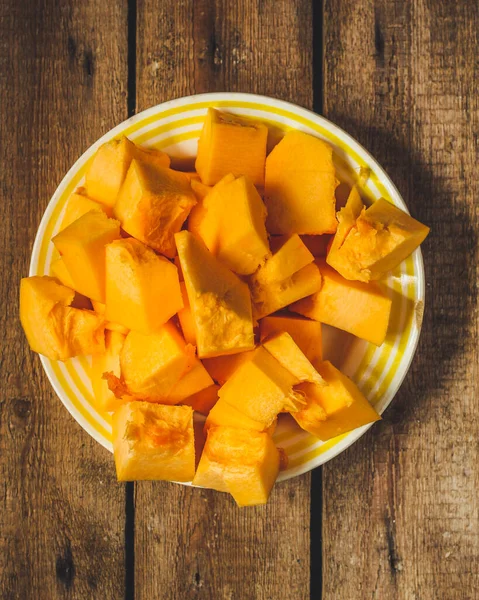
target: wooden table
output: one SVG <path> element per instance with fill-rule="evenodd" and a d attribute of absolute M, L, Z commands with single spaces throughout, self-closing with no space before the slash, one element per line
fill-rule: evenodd
<path fill-rule="evenodd" d="M 110 0 L 0 0 L 0 177 L 1 275 L 0 514 L 0 598 L 5 599 L 119 599 L 344 600 L 357 599 L 446 600 L 479 598 L 478 209 L 479 196 L 478 3 L 474 1 L 406 0 L 363 1 L 213 0 Z M 18 322 L 18 280 L 27 273 L 33 239 L 44 209 L 64 173 L 91 143 L 129 115 L 170 98 L 201 92 L 226 90 L 263 93 L 319 111 L 355 136 L 387 169 L 415 216 L 433 228 L 424 246 L 427 295 L 423 332 L 413 367 L 384 420 L 352 447 L 323 468 L 277 486 L 267 507 L 239 510 L 222 494 L 163 483 L 117 484 L 110 455 L 81 429 L 65 410 L 47 382 L 38 359 L 28 348 Z"/>

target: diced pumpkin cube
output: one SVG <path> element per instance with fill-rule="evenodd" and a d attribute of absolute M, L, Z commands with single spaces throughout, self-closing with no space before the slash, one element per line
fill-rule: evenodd
<path fill-rule="evenodd" d="M 314 257 L 307 248 L 299 236 L 295 234 L 289 237 L 285 236 L 271 239 L 271 247 L 274 253 L 258 270 L 252 277 L 252 281 L 257 285 L 268 285 L 284 281 L 314 261 Z"/>
<path fill-rule="evenodd" d="M 167 398 L 183 376 L 191 369 L 195 362 L 194 348 L 186 344 L 178 331 L 172 323 L 167 323 L 151 335 L 145 335 L 135 331 L 131 331 L 126 338 L 120 357 L 121 372 L 126 388 L 131 395 L 151 401 L 162 401 Z"/>
<path fill-rule="evenodd" d="M 169 167 L 170 161 L 169 156 L 158 150 L 144 148 L 137 146 L 124 136 L 119 139 L 112 140 L 104 144 L 98 149 L 89 166 L 85 176 L 85 189 L 88 196 L 110 208 L 114 206 L 120 189 L 123 183 L 130 165 L 133 159 L 140 160 L 146 163 L 161 167 Z"/>
<path fill-rule="evenodd" d="M 248 350 L 250 351 L 204 359 L 203 363 L 212 378 L 222 386 L 243 363 L 251 359 L 255 351 L 256 350 Z"/>
<path fill-rule="evenodd" d="M 114 331 L 122 334 L 125 336 L 129 333 L 130 329 L 118 323 L 110 321 L 105 321 L 105 329 L 110 331 Z M 93 300 L 91 301 L 94 311 L 98 314 L 104 317 L 106 312 L 106 305 L 97 301 Z"/>
<path fill-rule="evenodd" d="M 133 159 L 117 198 L 114 208 L 114 214 L 120 221 L 124 230 L 132 236 L 170 258 L 174 257 L 176 253 L 174 239 L 174 234 L 180 230 L 192 207 L 197 203 L 187 177 L 182 173 L 167 168 L 155 167 Z"/>
<path fill-rule="evenodd" d="M 113 412 L 126 402 L 132 399 L 127 397 L 118 399 L 109 388 L 107 382 L 103 377 L 104 372 L 112 372 L 115 376 L 120 377 L 120 355 L 124 342 L 126 336 L 116 331 L 105 331 L 105 352 L 101 354 L 97 354 L 92 357 L 91 377 L 94 396 L 96 405 L 100 412 Z"/>
<path fill-rule="evenodd" d="M 113 445 L 118 481 L 149 480 L 192 481 L 195 471 L 195 453 L 193 415 L 193 410 L 187 406 L 168 406 L 136 401 L 122 406 L 114 413 L 112 427 Z"/>
<path fill-rule="evenodd" d="M 57 279 L 63 285 L 72 289 L 74 289 L 74 283 L 68 271 L 62 258 L 60 257 L 51 262 L 50 269 L 51 275 Z"/>
<path fill-rule="evenodd" d="M 203 197 L 191 211 L 188 220 L 188 230 L 203 241 L 209 250 L 214 254 L 218 251 L 219 244 L 220 221 L 221 213 L 220 207 L 226 200 L 224 192 L 227 185 L 235 181 L 235 177 L 231 174 L 227 174 L 216 184 L 210 188 L 210 192 Z"/>
<path fill-rule="evenodd" d="M 294 410 L 296 397 L 292 389 L 293 384 L 298 383 L 298 379 L 287 370 L 268 352 L 260 346 L 255 352 L 251 359 L 242 364 L 219 390 L 219 399 L 223 401 L 242 412 L 248 417 L 262 424 L 262 429 L 269 427 L 278 414 L 287 406 Z"/>
<path fill-rule="evenodd" d="M 105 303 L 105 246 L 120 237 L 120 225 L 118 221 L 108 218 L 103 212 L 95 211 L 90 211 L 78 219 L 55 236 L 52 241 L 62 257 L 65 266 L 74 284 L 75 290 L 92 299 Z"/>
<path fill-rule="evenodd" d="M 35 276 L 21 279 L 20 288 L 20 320 L 30 346 L 35 351 L 53 360 L 59 360 L 63 361 L 75 356 L 101 353 L 105 351 L 104 338 L 104 320 L 92 311 L 70 307 L 76 294 L 73 290 L 58 283 L 56 279 L 47 276 L 41 277 Z"/>
<path fill-rule="evenodd" d="M 384 342 L 388 327 L 391 309 L 391 298 L 374 281 L 368 284 L 355 281 L 349 281 L 345 279 L 325 263 L 317 261 L 323 281 L 321 289 L 311 296 L 295 303 L 290 306 L 290 310 L 332 326 L 339 328 L 379 346 Z"/>
<path fill-rule="evenodd" d="M 380 420 L 379 415 L 353 382 L 332 365 L 328 360 L 315 365 L 327 385 L 319 385 L 312 383 L 302 383 L 296 388 L 305 394 L 306 406 L 292 415 L 301 427 L 324 441 L 350 431 L 358 427 Z"/>
<path fill-rule="evenodd" d="M 80 187 L 69 197 L 60 229 L 62 230 L 82 216 L 92 210 L 103 211 L 108 217 L 112 217 L 112 209 L 90 198 L 86 195 L 86 191 L 84 187 Z"/>
<path fill-rule="evenodd" d="M 322 325 L 317 321 L 307 319 L 286 314 L 287 315 L 271 315 L 260 320 L 260 336 L 261 342 L 270 335 L 284 331 L 290 334 L 293 340 L 305 355 L 313 364 L 322 359 Z"/>
<path fill-rule="evenodd" d="M 332 239 L 331 245 L 327 254 L 334 254 L 341 247 L 350 231 L 354 227 L 356 220 L 359 216 L 364 208 L 357 186 L 353 186 L 347 199 L 345 206 L 338 211 L 337 215 L 338 223 L 338 227 L 335 234 Z"/>
<path fill-rule="evenodd" d="M 204 214 L 197 231 L 210 251 L 217 256 L 220 261 L 233 271 L 241 275 L 247 275 L 253 273 L 265 260 L 270 253 L 265 225 L 266 211 L 262 200 L 252 182 L 246 177 L 235 178 L 226 176 L 213 189 L 211 193 L 207 195 L 203 202 Z"/>
<path fill-rule="evenodd" d="M 288 371 L 300 382 L 306 381 L 321 384 L 325 383 L 314 367 L 295 342 L 290 334 L 286 332 L 280 332 L 271 335 L 263 341 L 263 347 Z"/>
<path fill-rule="evenodd" d="M 333 236 L 328 234 L 322 235 L 304 235 L 300 236 L 304 244 L 314 257 L 326 257 L 328 250 L 329 245 L 331 242 Z"/>
<path fill-rule="evenodd" d="M 338 248 L 332 247 L 327 258 L 328 263 L 347 279 L 362 281 L 366 282 L 380 279 L 395 268 L 413 252 L 425 238 L 429 232 L 429 228 L 416 220 L 403 211 L 381 198 L 360 214 Z"/>
<path fill-rule="evenodd" d="M 210 108 L 207 113 L 198 144 L 198 153 L 195 167 L 205 185 L 213 185 L 222 179 L 227 173 L 232 173 L 236 176 L 247 175 L 254 184 L 260 186 L 264 186 L 264 173 L 268 128 L 263 123 L 255 122 Z"/>
<path fill-rule="evenodd" d="M 263 504 L 267 502 L 271 490 L 278 475 L 280 466 L 280 455 L 270 436 L 265 433 L 226 427 L 213 427 L 208 430 L 207 439 L 193 483 L 199 486 L 229 492 L 233 497 L 239 506 L 249 506 Z"/>
<path fill-rule="evenodd" d="M 196 334 L 195 323 L 192 314 L 184 281 L 180 282 L 181 296 L 182 294 L 183 307 L 178 312 L 178 317 L 183 335 L 187 343 L 196 346 Z"/>
<path fill-rule="evenodd" d="M 194 179 L 190 179 L 190 183 L 193 191 L 199 204 L 211 191 L 213 189 L 212 186 L 208 186 L 203 183 L 198 179 L 192 178 Z M 191 217 L 192 212 L 189 216 Z"/>
<path fill-rule="evenodd" d="M 106 246 L 106 318 L 133 330 L 148 334 L 153 332 L 175 315 L 183 306 L 177 268 L 169 260 L 156 254 L 153 250 L 134 238 L 127 238 L 112 242 Z"/>
<path fill-rule="evenodd" d="M 204 415 L 208 415 L 218 401 L 218 395 L 219 385 L 214 384 L 190 396 L 181 402 L 192 407 L 196 411 Z"/>
<path fill-rule="evenodd" d="M 205 426 L 206 431 L 210 426 L 223 426 L 260 431 L 265 431 L 268 427 L 264 422 L 254 419 L 247 415 L 238 408 L 229 404 L 223 399 L 219 397 L 217 401 L 210 411 Z"/>
<path fill-rule="evenodd" d="M 327 143 L 315 137 L 299 131 L 292 131 L 287 133 L 267 157 L 265 175 L 265 200 L 268 213 L 267 222 L 267 230 L 273 234 L 316 234 L 335 233 L 337 225 L 335 210 L 335 190 L 339 182 L 336 178 L 332 155 L 332 147 Z"/>
<path fill-rule="evenodd" d="M 254 340 L 250 293 L 247 285 L 209 253 L 203 243 L 187 231 L 182 231 L 175 236 L 179 256 L 196 332 L 198 357 L 202 358 L 223 354 L 240 352 L 254 347 Z"/>
<path fill-rule="evenodd" d="M 164 401 L 164 403 L 171 404 L 176 404 L 182 402 L 191 396 L 201 391 L 214 385 L 214 381 L 213 380 L 199 359 L 194 359 L 192 367 L 179 381 Z"/>
<path fill-rule="evenodd" d="M 299 300 L 317 292 L 321 287 L 322 281 L 320 272 L 316 264 L 311 263 L 301 269 L 288 278 L 278 283 L 274 283 L 266 285 L 252 286 L 252 295 L 254 303 L 254 315 L 255 319 L 260 319 L 277 311 Z"/>

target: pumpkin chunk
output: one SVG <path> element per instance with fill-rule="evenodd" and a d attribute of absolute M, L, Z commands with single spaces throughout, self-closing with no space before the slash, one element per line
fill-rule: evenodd
<path fill-rule="evenodd" d="M 317 370 L 321 375 L 326 385 L 319 385 L 312 383 L 303 383 L 295 388 L 305 394 L 306 405 L 292 415 L 301 427 L 316 436 L 322 441 L 326 441 L 336 436 L 350 431 L 358 427 L 380 420 L 379 415 L 353 382 L 332 365 L 328 360 L 316 365 Z"/>
<path fill-rule="evenodd" d="M 324 383 L 321 377 L 308 359 L 294 341 L 291 335 L 286 332 L 281 332 L 270 335 L 263 343 L 263 347 L 288 371 L 300 382 L 306 381 L 316 383 L 320 385 Z"/>
<path fill-rule="evenodd" d="M 336 178 L 332 155 L 332 147 L 325 142 L 311 135 L 296 130 L 287 133 L 267 157 L 265 175 L 265 200 L 268 213 L 267 222 L 267 230 L 273 234 L 316 234 L 335 233 L 337 225 L 335 210 L 335 190 L 339 182 Z"/>
<path fill-rule="evenodd" d="M 133 159 L 129 168 L 124 182 L 118 194 L 117 201 L 114 207 L 114 214 L 120 221 L 124 230 L 132 236 L 170 258 L 174 257 L 176 253 L 174 239 L 174 234 L 180 230 L 192 207 L 197 203 L 186 174 L 166 168 L 156 167 Z"/>
<path fill-rule="evenodd" d="M 354 227 L 357 218 L 358 218 L 364 208 L 357 186 L 353 186 L 347 199 L 345 206 L 338 211 L 337 215 L 338 223 L 338 227 L 332 239 L 331 245 L 327 254 L 334 255 L 344 242 L 350 231 Z"/>
<path fill-rule="evenodd" d="M 233 354 L 204 359 L 203 364 L 213 379 L 222 386 L 243 363 L 251 359 L 254 353 L 254 349 L 249 351 Z"/>
<path fill-rule="evenodd" d="M 193 191 L 199 204 L 210 192 L 213 188 L 210 186 L 206 185 L 200 181 L 200 180 L 198 175 L 198 179 L 193 178 L 189 180 Z M 191 212 L 190 215 L 191 217 Z"/>
<path fill-rule="evenodd" d="M 207 439 L 193 483 L 202 487 L 206 487 L 230 493 L 239 506 L 251 506 L 266 503 L 273 485 L 278 475 L 280 467 L 280 455 L 270 436 L 265 433 L 226 427 L 213 427 L 208 430 Z"/>
<path fill-rule="evenodd" d="M 51 262 L 50 269 L 51 275 L 57 279 L 63 285 L 72 289 L 73 290 L 75 285 L 62 258 L 60 257 Z"/>
<path fill-rule="evenodd" d="M 322 333 L 321 324 L 317 321 L 285 314 L 287 315 L 271 315 L 260 320 L 260 337 L 261 341 L 272 334 L 278 333 L 283 331 L 289 333 L 294 341 L 312 364 L 322 359 Z"/>
<path fill-rule="evenodd" d="M 164 401 L 164 403 L 171 404 L 176 404 L 185 400 L 191 396 L 201 391 L 214 385 L 214 381 L 208 373 L 201 361 L 195 358 L 191 368 L 179 381 Z"/>
<path fill-rule="evenodd" d="M 53 360 L 59 360 L 63 361 L 75 356 L 101 353 L 105 351 L 104 338 L 104 319 L 96 315 L 93 311 L 74 308 L 70 306 L 74 299 L 76 293 L 71 289 L 60 284 L 53 278 L 36 276 L 21 279 L 20 288 L 20 320 L 30 346 L 35 351 Z"/>
<path fill-rule="evenodd" d="M 185 284 L 183 280 L 180 284 L 181 296 L 182 294 L 183 307 L 178 312 L 178 317 L 183 335 L 187 343 L 196 346 L 196 334 L 195 323 L 192 315 Z"/>
<path fill-rule="evenodd" d="M 139 398 L 151 401 L 162 401 L 168 397 L 180 380 L 194 365 L 194 348 L 186 344 L 178 331 L 170 321 L 152 334 L 146 335 L 132 331 L 127 336 L 121 352 L 120 361 L 122 378 L 129 393 Z"/>
<path fill-rule="evenodd" d="M 266 214 L 263 202 L 251 181 L 246 177 L 235 178 L 232 174 L 228 174 L 219 181 L 191 212 L 188 222 L 189 231 L 200 237 L 211 252 L 218 257 L 221 262 L 238 274 L 245 275 L 253 273 L 269 254 L 269 247 L 264 223 Z"/>
<path fill-rule="evenodd" d="M 387 333 L 391 309 L 391 299 L 374 281 L 368 284 L 360 282 L 346 280 L 333 269 L 321 261 L 317 261 L 323 281 L 321 289 L 311 296 L 295 303 L 290 306 L 290 310 L 329 325 L 339 328 L 379 346 L 383 343 Z"/>
<path fill-rule="evenodd" d="M 272 238 L 271 245 L 274 254 L 268 258 L 262 267 L 261 266 L 251 279 L 258 285 L 267 285 L 283 281 L 296 273 L 301 269 L 314 261 L 314 257 L 298 235 L 295 234 L 289 237 L 284 235 L 278 238 Z"/>
<path fill-rule="evenodd" d="M 296 406 L 295 402 L 296 398 L 292 386 L 299 381 L 294 375 L 287 370 L 268 352 L 260 346 L 254 353 L 251 359 L 243 363 L 220 389 L 219 394 L 220 400 L 237 409 L 251 419 L 262 424 L 262 429 L 269 427 L 280 412 L 287 406 L 294 410 Z"/>
<path fill-rule="evenodd" d="M 135 401 L 122 406 L 114 413 L 112 427 L 113 445 L 118 481 L 146 480 L 192 481 L 195 470 L 195 450 L 194 443 L 193 410 L 187 406 L 167 406 Z"/>
<path fill-rule="evenodd" d="M 60 229 L 62 230 L 82 216 L 92 210 L 103 211 L 108 217 L 112 217 L 112 209 L 90 198 L 86 195 L 86 191 L 84 187 L 78 187 L 68 200 Z"/>
<path fill-rule="evenodd" d="M 190 406 L 196 411 L 201 413 L 204 415 L 208 415 L 215 405 L 218 399 L 218 395 L 219 385 L 214 384 L 190 396 L 181 402 L 184 404 Z"/>
<path fill-rule="evenodd" d="M 195 167 L 203 183 L 207 185 L 213 185 L 222 179 L 227 173 L 232 173 L 236 176 L 246 175 L 251 179 L 254 185 L 263 186 L 268 129 L 263 123 L 250 121 L 246 119 L 210 108 L 207 113 L 198 144 L 198 152 Z"/>
<path fill-rule="evenodd" d="M 203 239 L 202 232 L 203 222 L 207 211 L 204 205 L 204 201 L 206 197 L 214 188 L 210 186 L 207 186 L 196 180 L 193 180 L 189 182 L 196 197 L 197 203 L 191 210 L 188 217 L 187 227 L 190 232 Z"/>
<path fill-rule="evenodd" d="M 115 376 L 120 377 L 120 355 L 124 342 L 126 336 L 116 331 L 105 331 L 105 352 L 101 354 L 95 354 L 92 358 L 91 378 L 95 402 L 100 412 L 113 412 L 126 402 L 131 398 L 126 397 L 118 399 L 109 388 L 106 379 L 102 378 L 105 372 L 112 372 Z"/>
<path fill-rule="evenodd" d="M 112 208 L 116 202 L 117 196 L 124 181 L 130 165 L 133 159 L 140 160 L 154 166 L 169 167 L 170 161 L 168 155 L 158 150 L 139 147 L 132 142 L 127 137 L 123 136 L 121 138 L 109 141 L 102 145 L 95 154 L 85 175 L 85 190 L 87 196 L 108 207 Z"/>
<path fill-rule="evenodd" d="M 251 302 L 248 286 L 210 254 L 202 242 L 185 230 L 175 236 L 180 261 L 196 332 L 198 356 L 202 358 L 223 354 L 240 352 L 254 347 L 254 341 Z"/>
<path fill-rule="evenodd" d="M 269 428 L 262 422 L 256 420 L 247 415 L 238 408 L 229 404 L 223 399 L 218 396 L 218 400 L 210 411 L 205 424 L 205 430 L 212 426 L 222 426 L 233 427 L 243 429 L 249 429 L 259 431 L 264 431 Z"/>
<path fill-rule="evenodd" d="M 321 279 L 317 267 L 313 264 L 314 258 L 297 234 L 287 237 L 272 238 L 271 243 L 274 254 L 250 277 L 250 285 L 254 306 L 253 310 L 255 318 L 259 319 L 278 310 L 299 299 L 309 295 L 318 290 L 321 284 Z"/>
<path fill-rule="evenodd" d="M 358 216 L 354 224 L 349 230 L 340 246 L 336 248 L 332 247 L 327 257 L 327 262 L 347 279 L 362 281 L 366 282 L 380 279 L 395 268 L 415 250 L 429 233 L 429 228 L 416 220 L 403 211 L 381 198 L 375 202 Z"/>
<path fill-rule="evenodd" d="M 216 184 L 210 188 L 210 192 L 203 197 L 192 210 L 188 219 L 188 230 L 202 240 L 210 251 L 214 254 L 218 251 L 219 245 L 221 206 L 226 200 L 224 191 L 227 185 L 235 181 L 235 177 L 231 174 L 227 174 Z"/>
<path fill-rule="evenodd" d="M 320 272 L 316 264 L 311 263 L 298 271 L 288 278 L 280 282 L 269 284 L 266 286 L 252 286 L 252 295 L 254 303 L 254 315 L 255 319 L 260 319 L 277 311 L 287 306 L 296 301 L 311 295 L 318 291 L 321 287 L 322 281 Z"/>
<path fill-rule="evenodd" d="M 128 238 L 115 241 L 106 246 L 106 318 L 133 330 L 148 334 L 153 332 L 165 323 L 181 309 L 183 305 L 177 269 L 175 265 L 162 256 L 158 256 L 153 250 L 134 238 Z"/>
<path fill-rule="evenodd" d="M 252 182 L 246 177 L 242 176 L 236 179 L 227 177 L 222 179 L 205 198 L 203 202 L 205 213 L 198 231 L 209 250 L 218 257 L 220 261 L 233 271 L 241 275 L 248 275 L 256 271 L 270 253 L 265 225 L 266 211 L 262 200 Z"/>
<path fill-rule="evenodd" d="M 65 266 L 74 284 L 74 289 L 85 296 L 103 303 L 105 302 L 105 246 L 120 237 L 120 225 L 118 221 L 109 218 L 101 211 L 90 211 L 71 224 L 55 236 L 52 241 L 62 257 Z"/>

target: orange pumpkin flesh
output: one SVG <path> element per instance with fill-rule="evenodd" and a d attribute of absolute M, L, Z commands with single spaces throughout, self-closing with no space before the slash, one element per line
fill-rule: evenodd
<path fill-rule="evenodd" d="M 109 243 L 120 238 L 120 225 L 118 221 L 109 218 L 101 211 L 89 211 L 60 232 L 53 239 L 53 243 L 61 255 L 65 266 L 74 284 L 74 289 L 85 296 L 104 303 L 105 299 L 105 246 Z"/>
<path fill-rule="evenodd" d="M 248 176 L 254 184 L 260 186 L 264 186 L 264 174 L 268 128 L 262 123 L 250 121 L 232 114 L 222 113 L 214 109 L 210 108 L 207 113 L 205 121 L 198 144 L 198 154 L 195 167 L 203 183 L 207 185 L 214 185 L 229 173 L 239 176 L 244 175 Z"/>
<path fill-rule="evenodd" d="M 147 334 L 152 333 L 177 313 L 183 306 L 177 268 L 165 258 L 157 255 L 154 251 L 134 238 L 128 238 L 115 241 L 106 246 L 106 310 L 105 315 L 108 320 L 118 323 L 129 329 Z"/>
<path fill-rule="evenodd" d="M 326 385 L 319 385 L 315 383 L 302 383 L 295 388 L 304 394 L 306 405 L 292 415 L 301 427 L 316 436 L 321 440 L 325 441 L 359 427 L 381 419 L 378 414 L 353 382 L 332 365 L 328 360 L 315 365 Z"/>
<path fill-rule="evenodd" d="M 290 334 L 293 340 L 305 355 L 313 364 L 322 359 L 322 332 L 321 323 L 313 320 L 287 314 L 283 315 L 271 315 L 260 320 L 260 338 L 262 342 L 269 335 L 282 332 L 286 332 Z"/>
<path fill-rule="evenodd" d="M 170 161 L 168 155 L 158 150 L 144 148 L 137 146 L 123 135 L 120 139 L 111 140 L 102 145 L 94 156 L 87 170 L 85 177 L 85 192 L 88 197 L 110 208 L 114 206 L 132 160 L 138 160 L 159 167 L 169 167 Z"/>
<path fill-rule="evenodd" d="M 187 406 L 167 406 L 138 401 L 134 401 L 122 406 L 114 413 L 112 425 L 112 436 L 118 481 L 148 480 L 192 481 L 195 471 L 195 447 L 192 408 Z"/>
<path fill-rule="evenodd" d="M 22 279 L 20 286 L 20 319 L 31 349 L 53 360 L 59 360 L 63 361 L 74 356 L 101 353 L 105 351 L 104 338 L 105 320 L 91 311 L 71 307 L 76 293 L 71 289 L 59 284 L 56 279 L 47 276 L 41 277 L 35 276 Z"/>
<path fill-rule="evenodd" d="M 327 257 L 327 262 L 343 276 L 348 279 L 366 282 L 383 278 L 387 273 L 395 268 L 415 250 L 429 233 L 429 228 L 414 219 L 407 214 L 383 199 L 379 199 L 358 216 L 339 247 L 332 247 Z"/>
<path fill-rule="evenodd" d="M 122 228 L 130 235 L 168 257 L 173 258 L 176 253 L 174 234 L 180 230 L 192 207 L 196 204 L 196 200 L 187 177 L 182 173 L 167 168 L 157 167 L 133 159 L 118 195 L 114 208 L 114 215 L 121 223 Z"/>
<path fill-rule="evenodd" d="M 267 228 L 271 234 L 316 234 L 335 233 L 337 225 L 335 210 L 335 190 L 339 182 L 336 178 L 332 155 L 332 146 L 315 137 L 299 131 L 293 131 L 287 133 L 266 159 L 265 180 L 265 200 L 268 213 Z"/>
<path fill-rule="evenodd" d="M 91 378 L 97 410 L 113 413 L 113 444 L 118 480 L 153 479 L 184 481 L 230 493 L 240 506 L 265 504 L 280 468 L 286 468 L 287 458 L 271 441 L 280 413 L 289 411 L 303 429 L 325 441 L 380 418 L 356 385 L 322 357 L 323 344 L 329 358 L 345 350 L 337 340 L 325 323 L 378 345 L 386 338 L 392 300 L 373 280 L 380 279 L 409 255 L 427 235 L 428 228 L 381 199 L 366 209 L 356 186 L 339 188 L 330 144 L 302 132 L 288 132 L 266 158 L 268 130 L 264 124 L 209 109 L 199 141 L 195 173 L 171 170 L 169 157 L 159 150 L 142 148 L 124 137 L 103 144 L 87 166 L 85 181 L 68 199 L 59 233 L 52 239 L 61 256 L 50 264 L 53 277 L 33 277 L 22 280 L 20 290 L 20 318 L 31 348 L 56 361 L 76 356 L 92 354 Z M 193 424 L 193 410 L 207 417 Z M 302 315 L 272 314 L 284 308 Z M 254 326 L 259 325 L 260 346 L 256 346 Z M 336 215 L 336 196 L 343 207 Z"/>
<path fill-rule="evenodd" d="M 346 331 L 358 337 L 379 346 L 384 342 L 387 332 L 391 309 L 391 299 L 385 291 L 373 282 L 369 284 L 345 279 L 335 271 L 323 262 L 318 261 L 323 283 L 321 289 L 309 297 L 294 303 L 288 308 L 292 311 Z"/>
<path fill-rule="evenodd" d="M 280 468 L 280 455 L 269 434 L 255 431 L 221 426 L 215 426 L 208 430 L 206 442 L 193 482 L 196 485 L 230 493 L 239 506 L 251 506 L 266 503 Z"/>

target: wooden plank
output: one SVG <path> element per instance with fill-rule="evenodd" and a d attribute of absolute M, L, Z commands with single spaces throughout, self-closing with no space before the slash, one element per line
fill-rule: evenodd
<path fill-rule="evenodd" d="M 478 354 L 477 272 L 479 219 L 477 204 L 479 189 L 477 176 L 479 108 L 477 47 L 479 26 L 478 3 L 471 1 L 458 3 L 414 1 L 325 2 L 324 18 L 325 50 L 324 113 L 363 143 L 389 172 L 415 216 L 433 228 L 424 248 L 427 287 L 426 310 L 420 344 L 411 370 L 397 398 L 384 415 L 384 421 L 350 449 L 324 468 L 324 576 L 324 600 L 340 598 L 455 599 L 479 598 L 479 505 L 477 492 L 479 479 Z"/>
<path fill-rule="evenodd" d="M 135 504 L 135 595 L 140 599 L 168 598 L 184 600 L 188 598 L 221 599 L 309 599 L 309 476 L 304 476 L 277 486 L 267 506 L 253 509 L 238 509 L 229 497 L 215 492 L 159 483 L 141 483 L 136 485 Z M 171 98 L 198 92 L 225 90 L 262 93 L 280 97 L 307 106 L 312 104 L 311 42 L 311 5 L 305 0 L 286 2 L 242 0 L 238 2 L 181 1 L 174 3 L 157 3 L 150 0 L 138 1 L 137 69 L 138 111 Z"/>
<path fill-rule="evenodd" d="M 116 483 L 111 455 L 85 433 L 64 408 L 49 384 L 37 356 L 29 350 L 18 320 L 18 285 L 20 277 L 27 275 L 32 244 L 40 219 L 50 197 L 66 171 L 86 148 L 111 127 L 126 117 L 126 10 L 122 3 L 75 2 L 49 3 L 34 1 L 27 3 L 3 0 L 0 15 L 0 104 L 3 113 L 0 124 L 1 188 L 0 217 L 3 232 L 0 240 L 2 309 L 0 319 L 2 335 L 0 413 L 0 595 L 3 599 L 118 598 L 124 596 L 124 486 Z"/>

